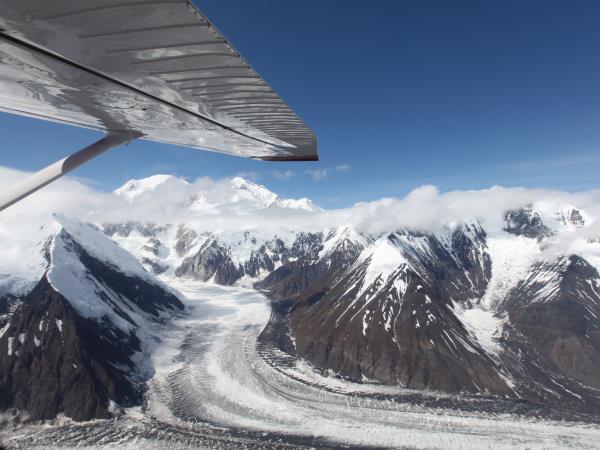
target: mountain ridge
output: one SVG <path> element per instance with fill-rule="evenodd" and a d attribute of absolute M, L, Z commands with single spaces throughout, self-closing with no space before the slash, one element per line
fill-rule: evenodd
<path fill-rule="evenodd" d="M 51 419 L 62 413 L 75 420 L 112 417 L 120 407 L 137 405 L 141 402 L 145 382 L 153 373 L 147 357 L 158 336 L 160 324 L 183 309 L 183 305 L 173 291 L 147 273 L 135 259 L 94 227 L 74 220 L 57 217 L 54 235 L 42 249 L 48 268 L 30 291 L 16 296 L 5 295 L 0 301 L 0 409 L 15 408 L 22 420 Z"/>
<path fill-rule="evenodd" d="M 27 271 L 1 276 L 0 367 L 14 377 L 16 351 L 34 354 L 40 311 L 27 309 L 34 300 L 48 308 L 74 311 L 62 325 L 75 336 L 85 335 L 82 322 L 99 337 L 116 333 L 125 347 L 136 350 L 124 356 L 113 349 L 105 351 L 140 375 L 133 382 L 117 370 L 84 388 L 93 396 L 94 410 L 68 410 L 79 419 L 110 416 L 115 406 L 139 403 L 148 374 L 142 367 L 156 333 L 150 332 L 181 310 L 176 294 L 161 280 L 190 279 L 206 283 L 252 287 L 265 293 L 283 318 L 277 335 L 288 336 L 294 353 L 318 368 L 342 377 L 457 394 L 491 395 L 573 409 L 579 405 L 588 412 L 600 412 L 600 404 L 591 375 L 600 368 L 596 326 L 600 296 L 597 267 L 600 257 L 597 241 L 584 234 L 575 253 L 561 252 L 560 240 L 574 238 L 594 221 L 587 213 L 569 205 L 553 208 L 532 204 L 516 210 L 498 211 L 501 227 L 468 216 L 429 230 L 411 226 L 374 231 L 346 220 L 335 226 L 317 219 L 312 227 L 268 226 L 246 225 L 245 217 L 254 208 L 280 218 L 272 203 L 281 197 L 247 180 L 235 179 L 206 189 L 169 176 L 159 176 L 113 194 L 118 198 L 129 193 L 132 207 L 139 202 L 160 214 L 161 220 L 128 220 L 87 224 L 59 215 L 34 238 L 2 245 L 26 249 Z M 37 406 L 20 391 L 5 386 L 7 395 L 21 409 L 31 409 L 31 417 L 48 417 L 65 406 Z M 234 228 L 214 226 L 215 222 L 198 220 L 200 211 L 243 218 Z M 304 218 L 323 216 L 321 210 L 300 211 L 291 209 L 289 213 Z M 560 356 L 565 350 L 586 355 L 585 362 Z M 185 214 L 169 214 L 199 201 L 202 207 Z M 85 366 L 74 343 L 68 353 Z M 41 365 L 47 371 L 60 362 L 56 359 Z M 543 330 L 550 323 L 555 329 L 554 335 Z M 142 295 L 130 286 L 144 286 Z M 146 194 L 158 201 L 147 205 Z M 110 361 L 95 361 L 101 368 Z"/>

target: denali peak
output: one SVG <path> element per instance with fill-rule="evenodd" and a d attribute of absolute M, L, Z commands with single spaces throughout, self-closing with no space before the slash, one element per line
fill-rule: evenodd
<path fill-rule="evenodd" d="M 207 179 L 201 179 L 192 184 L 182 178 L 160 174 L 141 179 L 130 180 L 113 192 L 117 197 L 124 198 L 130 203 L 152 202 L 157 205 L 156 212 L 161 210 L 171 213 L 175 212 L 192 215 L 209 214 L 247 214 L 257 210 L 276 209 L 313 212 L 322 210 L 308 198 L 294 199 L 283 198 L 261 185 L 241 177 L 236 177 L 214 182 Z"/>
<path fill-rule="evenodd" d="M 125 184 L 113 191 L 115 195 L 122 197 L 131 202 L 139 197 L 147 194 L 151 194 L 159 189 L 163 189 L 167 186 L 187 187 L 189 184 L 186 180 L 170 175 L 159 174 L 141 179 L 133 179 L 126 182 Z"/>

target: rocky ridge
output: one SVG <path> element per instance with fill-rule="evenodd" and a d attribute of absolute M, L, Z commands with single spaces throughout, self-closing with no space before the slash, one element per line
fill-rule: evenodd
<path fill-rule="evenodd" d="M 112 417 L 122 407 L 136 405 L 141 402 L 145 382 L 153 374 L 148 358 L 162 323 L 183 309 L 183 305 L 176 294 L 145 271 L 137 261 L 111 241 L 97 228 L 60 217 L 53 226 L 54 230 L 40 250 L 47 265 L 43 275 L 30 291 L 19 295 L 6 295 L 0 299 L 0 409 L 17 411 L 20 419 L 35 420 L 52 419 L 61 414 L 76 420 Z"/>
<path fill-rule="evenodd" d="M 592 222 L 590 216 L 570 205 L 553 212 L 533 206 L 502 212 L 503 229 L 490 231 L 476 219 L 466 219 L 433 232 L 402 228 L 373 234 L 349 225 L 308 231 L 252 228 L 239 231 L 213 229 L 193 219 L 199 215 L 232 213 L 241 218 L 255 207 L 267 212 L 285 208 L 287 214 L 320 214 L 317 206 L 299 212 L 296 203 L 283 199 L 257 184 L 236 178 L 207 192 L 171 176 L 131 182 L 115 192 L 133 206 L 151 196 L 170 202 L 155 202 L 160 213 L 190 211 L 183 222 L 133 220 L 98 224 L 99 228 L 64 219 L 38 247 L 45 261 L 27 283 L 4 282 L 0 304 L 0 347 L 7 350 L 0 358 L 0 389 L 7 400 L 3 407 L 16 407 L 39 419 L 61 412 L 79 419 L 112 415 L 116 406 L 139 403 L 144 382 L 152 372 L 143 363 L 160 324 L 182 308 L 176 297 L 157 277 L 184 278 L 224 285 L 252 286 L 270 296 L 286 327 L 276 333 L 288 335 L 294 352 L 322 370 L 348 378 L 445 392 L 493 395 L 598 413 L 600 404 L 594 374 L 600 370 L 598 325 L 600 282 L 594 261 L 597 243 L 590 239 L 582 255 L 544 254 L 549 243 Z M 59 370 L 60 378 L 79 383 L 86 402 L 60 401 L 64 385 L 49 386 L 43 379 L 50 370 Z M 40 405 L 11 379 L 34 376 L 43 390 L 51 393 Z M 40 353 L 36 329 L 43 321 L 44 336 L 60 351 Z M 22 372 L 27 365 L 41 368 L 34 374 Z M 17 362 L 27 354 L 36 356 L 24 365 Z M 31 286 L 17 292 L 11 286 Z"/>

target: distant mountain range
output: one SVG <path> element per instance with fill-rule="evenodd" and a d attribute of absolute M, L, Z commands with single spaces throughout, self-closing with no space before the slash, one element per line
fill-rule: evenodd
<path fill-rule="evenodd" d="M 350 224 L 328 227 L 255 227 L 232 229 L 210 229 L 199 218 L 228 214 L 239 218 L 258 210 L 277 217 L 283 213 L 299 217 L 297 223 L 325 213 L 309 199 L 286 199 L 253 182 L 236 177 L 207 187 L 170 176 L 161 175 L 130 181 L 113 193 L 133 206 L 144 203 L 163 220 L 130 220 L 89 224 L 61 216 L 18 244 L 4 237 L 0 243 L 5 252 L 23 252 L 22 262 L 0 272 L 0 409 L 17 408 L 35 419 L 54 417 L 58 412 L 79 420 L 113 415 L 119 407 L 140 403 L 144 384 L 153 372 L 148 359 L 159 325 L 183 309 L 177 295 L 162 280 L 180 277 L 218 284 L 252 286 L 265 292 L 283 312 L 283 324 L 297 354 L 317 367 L 358 381 L 366 380 L 455 393 L 488 394 L 597 413 L 600 409 L 600 260 L 599 241 L 589 237 L 577 252 L 548 252 L 552 244 L 573 235 L 594 221 L 586 212 L 569 205 L 550 210 L 545 203 L 497 212 L 503 229 L 489 228 L 476 217 L 468 217 L 435 230 L 391 229 L 375 233 Z"/>

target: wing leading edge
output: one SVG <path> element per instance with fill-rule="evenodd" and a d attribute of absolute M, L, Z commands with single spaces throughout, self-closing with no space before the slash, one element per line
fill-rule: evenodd
<path fill-rule="evenodd" d="M 191 2 L 180 0 L 155 1 L 149 0 L 118 1 L 114 0 L 88 0 L 81 2 L 66 0 L 0 0 L 0 107 L 5 111 L 109 131 L 137 132 L 145 139 L 216 151 L 246 157 L 277 161 L 318 160 L 315 135 Z"/>

